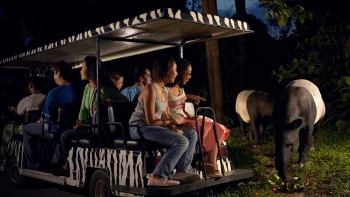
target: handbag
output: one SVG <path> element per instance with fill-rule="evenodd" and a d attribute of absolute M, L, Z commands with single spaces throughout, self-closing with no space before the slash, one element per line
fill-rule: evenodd
<path fill-rule="evenodd" d="M 196 119 L 187 113 L 189 112 L 186 112 L 185 107 L 185 103 L 182 103 L 182 109 L 187 118 L 188 119 L 193 120 Z"/>

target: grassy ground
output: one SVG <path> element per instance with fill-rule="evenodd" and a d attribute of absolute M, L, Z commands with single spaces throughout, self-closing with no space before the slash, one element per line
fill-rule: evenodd
<path fill-rule="evenodd" d="M 277 191 L 273 191 L 273 187 L 268 182 L 272 175 L 278 173 L 274 167 L 274 143 L 273 136 L 267 138 L 267 142 L 258 149 L 253 149 L 247 141 L 242 141 L 237 127 L 231 131 L 231 136 L 228 141 L 229 152 L 236 168 L 254 169 L 254 176 L 252 180 L 248 182 L 239 183 L 236 185 L 231 185 L 220 188 L 215 188 L 215 190 L 206 191 L 205 194 L 199 194 L 202 196 L 239 197 L 246 196 L 289 196 L 293 197 L 312 196 L 350 196 L 350 134 L 343 131 L 339 131 L 328 129 L 321 129 L 317 134 L 315 140 L 315 151 L 310 151 L 309 158 L 309 162 L 302 168 L 296 163 L 298 155 L 294 155 L 292 164 L 288 171 L 290 176 L 302 178 L 302 183 L 304 183 L 306 188 L 304 190 L 297 192 L 284 193 Z"/>

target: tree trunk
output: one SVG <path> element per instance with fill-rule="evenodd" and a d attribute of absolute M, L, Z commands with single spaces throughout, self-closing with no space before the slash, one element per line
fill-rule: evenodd
<path fill-rule="evenodd" d="M 210 92 L 211 106 L 214 110 L 217 122 L 223 123 L 223 104 L 222 85 L 220 64 L 219 57 L 219 49 L 217 40 L 213 40 L 211 41 L 206 41 L 206 46 L 207 66 Z M 202 12 L 209 14 L 217 14 L 216 0 L 202 0 Z"/>
<path fill-rule="evenodd" d="M 246 38 L 243 36 L 239 36 L 239 63 L 239 73 L 240 89 L 243 90 L 249 88 L 247 82 L 249 78 L 247 68 L 246 61 L 247 57 L 247 53 Z M 245 21 L 245 20 L 247 17 L 245 0 L 235 0 L 236 10 L 237 15 L 239 20 Z"/>

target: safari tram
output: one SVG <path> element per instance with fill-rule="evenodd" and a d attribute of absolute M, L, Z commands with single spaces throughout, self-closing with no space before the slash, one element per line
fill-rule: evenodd
<path fill-rule="evenodd" d="M 0 161 L 0 170 L 5 171 L 11 186 L 18 188 L 22 187 L 28 177 L 38 179 L 57 184 L 88 189 L 90 196 L 174 196 L 213 186 L 248 180 L 253 177 L 253 171 L 248 169 L 234 169 L 234 163 L 228 157 L 227 147 L 225 141 L 222 145 L 218 145 L 219 151 L 217 162 L 219 171 L 223 174 L 223 178 L 210 178 L 206 176 L 201 148 L 202 141 L 198 140 L 197 150 L 193 160 L 192 171 L 201 174 L 198 182 L 170 187 L 147 187 L 147 176 L 151 173 L 167 147 L 155 146 L 149 142 L 132 140 L 129 135 L 129 127 L 128 122 L 136 104 L 132 102 L 120 104 L 116 103 L 105 107 L 100 104 L 94 115 L 92 123 L 81 128 L 89 131 L 91 137 L 77 137 L 72 143 L 68 158 L 69 172 L 66 176 L 54 176 L 51 169 L 39 170 L 26 169 L 24 163 L 22 134 L 14 134 L 9 142 L 5 158 Z M 38 66 L 49 67 L 63 59 L 77 68 L 87 54 L 94 55 L 103 62 L 169 48 L 174 47 L 179 47 L 179 56 L 183 57 L 183 47 L 189 44 L 253 33 L 248 24 L 244 22 L 214 15 L 200 13 L 169 8 L 161 8 L 155 10 L 89 30 L 7 58 L 0 61 L 0 69 Z M 56 123 L 61 131 L 67 128 L 72 128 L 78 116 L 76 107 L 64 107 L 58 109 Z M 36 136 L 48 147 L 48 152 L 52 155 L 59 138 L 57 134 L 43 131 L 41 135 Z M 201 113 L 204 117 L 211 114 L 216 125 L 215 115 L 212 109 L 208 107 L 201 107 L 196 109 L 192 103 L 186 101 L 186 108 L 189 113 L 196 117 Z M 98 60 L 97 73 L 101 67 L 101 62 Z"/>

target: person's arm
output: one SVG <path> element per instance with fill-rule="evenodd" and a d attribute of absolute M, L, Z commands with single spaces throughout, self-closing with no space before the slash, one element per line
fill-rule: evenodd
<path fill-rule="evenodd" d="M 199 96 L 191 94 L 186 94 L 186 96 L 189 100 L 193 100 L 196 105 L 198 105 L 201 100 L 204 101 L 205 101 L 207 100 Z"/>
<path fill-rule="evenodd" d="M 162 115 L 162 119 L 168 119 L 172 120 L 172 123 L 168 125 L 166 125 L 170 128 L 169 129 L 177 133 L 182 135 L 183 133 L 183 131 L 181 129 L 177 128 L 176 124 L 177 125 L 181 125 L 183 123 L 184 119 L 175 119 L 171 116 L 170 111 L 170 109 L 168 105 L 167 108 L 163 113 Z"/>
<path fill-rule="evenodd" d="M 87 85 L 84 90 L 83 96 L 82 98 L 81 105 L 79 113 L 78 120 L 80 120 L 85 122 L 88 120 L 89 112 L 89 108 L 88 110 L 85 106 L 86 101 L 87 103 L 88 95 L 88 87 L 89 89 L 88 85 Z"/>
<path fill-rule="evenodd" d="M 11 106 L 7 108 L 9 109 L 7 110 L 12 111 L 17 114 L 17 108 L 15 106 Z"/>
<path fill-rule="evenodd" d="M 21 115 L 23 115 L 27 110 L 28 112 L 28 107 L 32 104 L 32 100 L 28 97 L 23 98 L 18 104 L 16 109 L 15 107 L 15 110 L 14 110 L 16 114 Z"/>
<path fill-rule="evenodd" d="M 46 99 L 41 116 L 41 118 L 36 122 L 38 123 L 42 123 L 46 121 L 51 121 L 51 113 L 50 115 L 51 110 L 55 108 L 57 105 L 54 96 L 54 92 L 57 90 L 55 89 L 54 89 L 50 91 L 49 92 Z"/>

